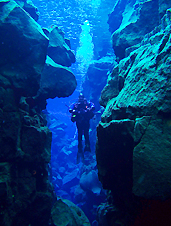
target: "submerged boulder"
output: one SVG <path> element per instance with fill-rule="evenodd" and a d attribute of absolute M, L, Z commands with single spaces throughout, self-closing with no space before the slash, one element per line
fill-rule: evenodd
<path fill-rule="evenodd" d="M 87 218 L 81 209 L 71 202 L 65 199 L 61 199 L 57 200 L 52 209 L 52 219 L 53 225 L 58 226 L 90 226 L 90 224 Z"/>
<path fill-rule="evenodd" d="M 29 16 L 15 1 L 0 0 L 0 8 L 1 12 L 0 17 L 0 28 L 1 32 L 0 41 L 0 74 L 9 79 L 13 87 L 18 90 L 21 95 L 35 95 L 39 88 L 41 73 L 45 62 L 47 50 L 48 43 L 48 39 L 43 32 L 40 26 L 36 23 L 34 19 Z"/>
<path fill-rule="evenodd" d="M 74 91 L 77 85 L 76 79 L 73 73 L 67 68 L 55 63 L 49 56 L 47 56 L 46 63 L 43 70 L 41 77 L 40 85 L 40 89 L 38 94 L 38 98 L 44 99 L 59 97 L 67 97 L 71 95 Z"/>
<path fill-rule="evenodd" d="M 15 0 L 20 6 L 21 7 L 27 12 L 29 13 L 32 18 L 36 21 L 38 20 L 39 14 L 37 7 L 36 8 L 31 0 Z"/>
<path fill-rule="evenodd" d="M 60 29 L 56 26 L 53 27 L 48 31 L 49 43 L 47 54 L 54 62 L 63 66 L 69 67 L 73 62 L 74 64 L 76 60 L 74 55 L 70 48 L 70 41 L 64 38 L 64 34 L 61 29 Z"/>
<path fill-rule="evenodd" d="M 102 188 L 101 187 L 101 183 L 99 182 L 97 172 L 94 170 L 93 170 L 88 173 L 84 172 L 81 177 L 80 180 L 80 186 L 83 190 L 94 193 L 95 194 L 99 195 L 100 193 Z"/>

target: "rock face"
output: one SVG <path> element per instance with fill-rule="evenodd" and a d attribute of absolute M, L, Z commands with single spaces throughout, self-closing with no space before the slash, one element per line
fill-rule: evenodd
<path fill-rule="evenodd" d="M 47 226 L 51 218 L 51 210 L 53 202 L 53 192 L 52 187 L 48 179 L 49 169 L 49 164 L 51 156 L 51 143 L 52 137 L 51 133 L 46 125 L 47 123 L 45 116 L 41 111 L 47 98 L 58 96 L 66 96 L 71 95 L 76 86 L 76 81 L 74 75 L 68 69 L 58 64 L 53 65 L 47 56 L 47 52 L 49 43 L 49 39 L 45 34 L 41 28 L 30 15 L 22 8 L 26 7 L 26 3 L 18 5 L 15 1 L 0 0 L 0 28 L 1 32 L 0 39 L 0 148 L 1 146 L 0 156 L 0 224 L 4 226 L 42 225 Z M 55 83 L 55 89 L 53 82 L 57 79 L 51 76 L 46 82 L 50 83 L 43 98 L 39 99 L 39 103 L 35 101 L 40 92 L 45 86 L 46 71 L 48 75 L 53 72 L 53 76 L 57 76 L 58 82 Z M 67 80 L 67 86 L 64 84 Z M 54 80 L 51 82 L 50 78 Z"/>
<path fill-rule="evenodd" d="M 72 63 L 75 63 L 76 60 L 74 55 L 70 48 L 70 41 L 64 38 L 64 33 L 56 26 L 55 26 L 49 31 L 48 35 L 50 42 L 49 40 L 48 53 L 47 51 L 48 56 L 52 58 L 54 62 L 63 66 L 67 66 L 67 67 L 71 66 Z"/>
<path fill-rule="evenodd" d="M 158 1 L 154 0 L 146 1 L 148 0 L 139 1 L 141 0 L 136 1 L 132 0 L 125 1 L 123 0 L 119 0 L 115 6 L 113 12 L 110 14 L 108 22 L 110 27 L 110 31 L 113 33 L 112 36 L 113 48 L 117 57 L 122 60 L 125 56 L 125 49 L 133 45 L 140 43 L 144 36 L 146 34 L 152 31 L 155 27 L 159 25 L 160 19 L 165 13 L 167 8 L 171 7 L 171 3 L 168 1 Z"/>
<path fill-rule="evenodd" d="M 92 61 L 92 62 L 89 66 L 89 67 L 85 76 L 85 80 L 83 84 L 83 90 L 86 97 L 94 103 L 96 107 L 96 111 L 100 109 L 99 100 L 101 92 L 101 91 L 105 85 L 107 80 L 109 70 L 112 70 L 114 63 L 113 57 L 109 56 L 108 56 L 101 58 L 102 59 Z"/>
<path fill-rule="evenodd" d="M 102 183 L 104 188 L 111 191 L 112 203 L 116 206 L 109 211 L 112 217 L 108 217 L 108 225 L 113 225 L 114 217 L 125 225 L 129 225 L 135 223 L 134 225 L 154 225 L 154 222 L 158 220 L 161 226 L 166 218 L 170 224 L 170 217 L 162 212 L 160 212 L 161 207 L 166 208 L 170 205 L 171 191 L 170 181 L 171 175 L 171 158 L 170 154 L 171 146 L 171 104 L 170 99 L 171 71 L 171 67 L 170 63 L 171 59 L 170 51 L 171 47 L 171 10 L 167 9 L 165 14 L 158 26 L 144 37 L 140 43 L 137 38 L 134 44 L 128 43 L 130 47 L 125 50 L 127 57 L 119 61 L 108 78 L 108 82 L 101 95 L 101 104 L 106 107 L 97 130 L 97 146 L 96 150 L 97 162 L 99 173 L 99 178 Z M 137 214 L 140 207 L 144 208 L 143 205 L 147 205 L 151 201 L 151 208 L 149 212 L 154 219 L 149 223 L 139 216 L 140 221 L 135 220 Z M 127 34 L 127 27 L 120 31 L 122 41 L 122 33 L 129 38 L 133 37 Z M 153 1 L 144 1 L 141 6 L 143 8 L 145 3 L 148 10 L 147 5 L 155 3 Z M 162 1 L 163 6 L 162 10 L 166 9 L 167 1 Z M 124 9 L 130 6 L 130 0 L 128 3 Z M 117 210 L 121 210 L 120 217 Z M 131 217 L 127 220 L 126 214 Z M 113 37 L 117 34 L 118 30 L 114 33 Z M 125 20 L 124 15 L 122 20 Z"/>
<path fill-rule="evenodd" d="M 170 179 L 170 175 L 171 165 L 170 167 L 171 159 L 170 153 L 171 137 L 171 127 L 170 123 L 171 121 L 170 117 L 166 117 L 154 116 L 155 117 L 144 116 L 136 119 L 135 124 L 135 141 L 137 144 L 134 149 L 133 154 L 133 193 L 138 196 L 141 197 L 164 200 L 171 197 Z"/>
<path fill-rule="evenodd" d="M 134 146 L 133 133 L 131 134 L 134 128 L 134 120 L 124 119 L 126 120 L 113 120 L 109 123 L 100 123 L 97 130 L 98 141 L 97 148 L 96 156 L 97 156 L 99 178 L 103 185 L 104 189 L 108 189 L 112 190 L 113 194 L 117 194 L 115 196 L 119 198 L 126 194 L 130 192 L 132 187 L 132 150 Z"/>
<path fill-rule="evenodd" d="M 37 94 L 34 98 L 33 102 L 38 103 L 41 101 L 43 103 L 44 101 L 44 109 L 46 105 L 46 99 L 50 98 L 61 97 L 67 97 L 71 95 L 74 91 L 76 89 L 77 83 L 76 79 L 74 75 L 70 69 L 67 67 L 71 66 L 71 64 L 75 62 L 75 57 L 73 53 L 70 48 L 70 44 L 69 40 L 65 39 L 63 33 L 57 26 L 53 27 L 49 30 L 47 29 L 43 29 L 44 33 L 49 37 L 49 44 L 47 50 L 47 55 L 45 64 L 41 75 L 40 86 L 39 90 Z"/>
<path fill-rule="evenodd" d="M 31 0 L 16 0 L 17 4 L 21 7 L 27 12 L 29 13 L 32 18 L 36 21 L 38 20 L 39 14 L 38 9 L 36 8 Z"/>
<path fill-rule="evenodd" d="M 45 62 L 47 50 L 48 43 L 48 39 L 43 32 L 39 25 L 14 1 L 1 1 L 0 4 L 1 15 L 0 20 L 0 28 L 1 32 L 0 41 L 0 73 L 10 80 L 15 89 L 23 95 L 35 95 L 39 87 L 41 72 L 43 68 Z"/>
<path fill-rule="evenodd" d="M 41 77 L 40 84 L 39 97 L 45 99 L 59 97 L 66 97 L 71 95 L 74 91 L 77 85 L 77 83 L 75 77 L 71 71 L 67 68 L 55 63 L 51 58 L 47 56 L 46 63 L 43 70 Z"/>
<path fill-rule="evenodd" d="M 87 218 L 84 213 L 81 209 L 71 202 L 67 200 L 63 199 L 58 199 L 60 200 L 57 200 L 52 209 L 52 221 L 54 226 L 68 226 L 66 225 L 73 226 L 82 226 L 80 225 L 90 226 L 90 224 Z"/>
<path fill-rule="evenodd" d="M 50 160 L 51 144 L 51 133 L 45 125 L 42 115 L 37 113 L 35 110 L 29 108 L 28 104 L 25 102 L 25 98 L 21 96 L 20 101 L 16 97 L 17 93 L 13 90 L 13 87 L 9 80 L 0 75 L 1 81 L 0 98 L 1 96 L 0 113 L 0 129 L 1 133 L 0 142 L 1 149 L 0 158 L 0 200 L 0 216 L 1 224 L 6 226 L 15 225 L 31 224 L 36 225 L 47 225 L 50 215 L 52 200 L 52 194 L 48 178 L 48 164 Z"/>

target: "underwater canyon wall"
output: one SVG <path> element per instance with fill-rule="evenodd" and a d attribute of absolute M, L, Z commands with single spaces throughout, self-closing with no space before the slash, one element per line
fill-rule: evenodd
<path fill-rule="evenodd" d="M 76 87 L 77 83 L 74 75 L 68 67 L 75 62 L 75 57 L 70 48 L 70 44 L 69 40 L 65 39 L 63 32 L 54 25 L 49 29 L 42 29 L 37 22 L 38 16 L 38 11 L 30 1 L 19 1 L 1 0 L 0 3 L 0 225 L 6 226 L 49 225 L 68 225 L 68 221 L 72 225 L 90 225 L 87 218 L 81 210 L 72 203 L 66 200 L 56 199 L 52 186 L 49 180 L 49 172 L 51 153 L 51 143 L 52 137 L 51 132 L 46 125 L 47 124 L 46 117 L 42 110 L 46 108 L 46 99 L 57 97 L 66 97 L 72 94 Z"/>
<path fill-rule="evenodd" d="M 108 77 L 107 84 L 102 91 L 100 100 L 100 104 L 106 108 L 97 129 L 97 140 L 96 155 L 99 174 L 99 178 L 103 185 L 109 192 L 108 200 L 112 205 L 101 206 L 98 211 L 101 216 L 99 225 L 115 225 L 116 221 L 125 225 L 154 225 L 155 222 L 159 225 L 169 225 L 171 220 L 168 213 L 170 209 L 171 187 L 171 156 L 170 152 L 171 148 L 171 47 L 171 5 L 170 1 L 125 1 L 119 0 L 113 11 L 109 16 L 109 24 L 112 35 L 113 46 L 117 59 L 118 63 Z M 137 221 L 137 217 L 144 208 L 143 204 L 149 211 L 149 219 L 144 220 L 142 216 Z M 108 214 L 103 214 L 105 209 Z M 150 207 L 153 212 L 150 212 Z"/>

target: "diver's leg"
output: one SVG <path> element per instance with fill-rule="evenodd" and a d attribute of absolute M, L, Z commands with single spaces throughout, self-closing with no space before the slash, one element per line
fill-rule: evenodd
<path fill-rule="evenodd" d="M 82 152 L 82 131 L 78 126 L 78 152 Z"/>
<path fill-rule="evenodd" d="M 82 148 L 82 133 L 83 133 L 81 128 L 78 127 L 78 146 L 77 161 L 77 165 L 80 161 L 80 157 L 82 160 L 83 162 L 84 160 L 84 156 Z"/>
<path fill-rule="evenodd" d="M 92 152 L 91 151 L 90 146 L 89 133 L 89 124 L 85 127 L 84 131 L 85 143 L 84 153 L 86 151 Z"/>

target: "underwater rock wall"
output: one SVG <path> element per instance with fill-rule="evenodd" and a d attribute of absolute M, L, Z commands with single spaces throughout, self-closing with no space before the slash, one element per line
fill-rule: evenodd
<path fill-rule="evenodd" d="M 60 42 L 54 44 L 53 47 L 60 45 L 63 55 L 70 54 L 64 59 L 67 65 L 63 66 L 60 62 L 56 63 L 51 58 L 47 56 L 50 40 L 34 19 L 31 16 L 33 12 L 34 18 L 37 11 L 31 3 L 30 8 L 25 0 L 17 3 L 14 1 L 0 0 L 0 29 L 1 33 L 0 38 L 0 224 L 4 226 L 42 225 L 56 225 L 55 220 L 55 214 L 51 212 L 55 198 L 51 184 L 48 177 L 49 171 L 49 164 L 51 156 L 51 148 L 52 134 L 46 125 L 47 123 L 46 118 L 42 111 L 46 106 L 46 99 L 51 98 L 71 95 L 76 87 L 76 78 L 67 66 L 74 62 L 75 57 L 71 52 L 68 42 L 56 27 L 51 29 L 49 33 L 56 29 L 60 38 Z M 84 221 L 88 225 L 90 225 L 84 214 L 77 210 L 72 220 L 82 226 Z M 27 8 L 32 9 L 30 13 L 26 12 Z M 60 205 L 59 200 L 55 202 L 56 206 Z M 64 217 L 67 217 L 66 212 L 63 208 Z M 68 214 L 68 221 L 72 218 Z M 52 37 L 56 40 L 55 36 Z"/>
<path fill-rule="evenodd" d="M 131 23 L 130 27 L 136 25 L 138 30 L 136 30 L 140 39 L 134 40 L 133 32 L 127 33 L 128 26 L 123 29 L 120 27 L 113 33 L 112 38 L 114 41 L 114 51 L 116 42 L 121 43 L 116 47 L 122 51 L 122 43 L 126 43 L 130 39 L 129 45 L 125 44 L 125 56 L 119 57 L 123 59 L 114 67 L 113 72 L 109 75 L 106 87 L 102 90 L 100 101 L 101 105 L 106 107 L 97 130 L 97 142 L 96 153 L 99 178 L 102 183 L 104 188 L 110 191 L 109 200 L 113 205 L 109 208 L 108 215 L 104 215 L 108 218 L 108 225 L 114 225 L 115 220 L 121 222 L 125 225 L 152 225 L 157 218 L 161 226 L 166 218 L 168 221 L 168 215 L 163 210 L 166 203 L 165 210 L 170 209 L 169 205 L 169 201 L 171 197 L 171 157 L 170 153 L 171 147 L 171 94 L 170 90 L 171 84 L 171 34 L 171 15 L 170 2 L 166 1 L 162 1 L 159 8 L 155 0 L 156 6 L 152 8 L 158 13 L 153 15 L 157 22 L 154 29 L 150 28 L 150 23 L 145 24 L 145 21 L 138 19 L 137 25 Z M 142 211 L 143 202 L 152 209 L 155 202 L 155 211 L 149 212 L 153 218 L 151 223 L 144 222 L 140 216 L 141 221 L 135 221 L 138 211 Z M 127 1 L 126 5 L 119 8 L 122 12 L 123 17 L 122 22 L 127 19 L 125 14 L 123 13 L 126 8 L 130 8 L 131 1 Z M 150 4 L 154 4 L 154 1 L 141 1 L 141 7 L 147 10 Z M 142 35 L 141 31 L 147 24 L 151 30 L 145 31 L 146 35 Z M 166 12 L 161 20 L 157 20 L 159 14 L 163 15 L 164 11 Z M 149 12 L 146 19 L 151 20 L 150 11 Z M 127 37 L 127 39 L 122 39 L 122 37 Z M 117 1 L 121 4 L 123 1 Z M 113 12 L 113 18 L 116 16 Z"/>
<path fill-rule="evenodd" d="M 159 25 L 162 17 L 166 13 L 167 8 L 171 7 L 171 1 L 149 0 L 151 1 L 143 0 L 129 0 L 127 1 L 123 0 L 119 0 L 115 6 L 113 11 L 109 16 L 108 22 L 109 26 L 109 29 L 112 33 L 112 38 L 113 48 L 117 57 L 122 60 L 125 56 L 125 49 L 136 44 L 140 43 L 144 36 L 146 34 L 152 31 L 155 27 Z"/>
<path fill-rule="evenodd" d="M 83 83 L 83 92 L 86 97 L 95 104 L 96 111 L 98 111 L 100 109 L 99 100 L 101 92 L 101 91 L 104 87 L 106 85 L 108 74 L 112 69 L 114 65 L 114 60 L 112 56 L 108 56 L 101 58 L 102 59 L 92 61 L 88 68 L 87 72 L 85 76 L 85 80 Z"/>
<path fill-rule="evenodd" d="M 47 225 L 51 214 L 52 196 L 52 191 L 48 179 L 48 164 L 50 160 L 51 144 L 51 133 L 45 125 L 45 121 L 40 112 L 30 108 L 26 101 L 26 96 L 35 96 L 39 88 L 41 73 L 44 66 L 48 44 L 48 39 L 35 21 L 14 1 L 0 1 L 0 8 L 1 13 L 0 20 L 0 28 L 1 32 L 0 43 L 0 82 L 1 86 L 0 91 L 0 128 L 1 132 L 0 143 L 1 150 L 0 155 L 0 198 L 1 202 L 0 209 L 0 217 L 1 225 L 26 225 L 30 224 L 35 225 Z"/>

